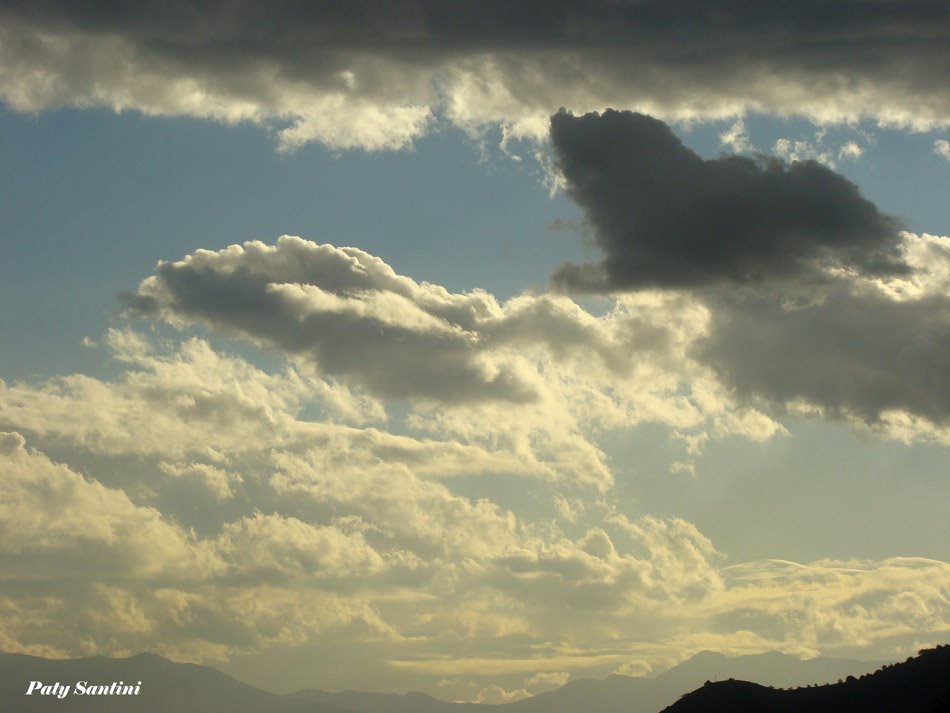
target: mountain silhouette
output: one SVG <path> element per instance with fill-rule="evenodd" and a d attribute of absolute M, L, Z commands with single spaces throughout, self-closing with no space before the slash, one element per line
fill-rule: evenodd
<path fill-rule="evenodd" d="M 767 686 L 790 687 L 834 682 L 849 675 L 859 675 L 873 671 L 886 662 L 880 661 L 859 661 L 826 657 L 818 657 L 806 660 L 774 651 L 760 654 L 729 657 L 717 652 L 703 651 L 658 676 L 656 680 L 661 681 L 671 689 L 680 688 L 678 695 L 695 688 L 707 680 L 715 681 L 731 678 L 746 680 Z"/>
<path fill-rule="evenodd" d="M 19 654 L 0 654 L 0 710 L 28 713 L 362 713 L 580 713 L 656 713 L 707 680 L 750 679 L 766 685 L 789 686 L 817 683 L 867 673 L 878 666 L 874 663 L 820 658 L 807 661 L 776 653 L 730 658 L 714 652 L 702 652 L 655 678 L 612 675 L 603 680 L 583 679 L 572 681 L 558 689 L 512 703 L 497 705 L 445 702 L 422 693 L 394 694 L 354 692 L 331 693 L 309 689 L 281 696 L 247 685 L 210 667 L 172 662 L 152 653 L 117 659 L 99 657 L 65 660 L 53 660 Z M 75 686 L 79 680 L 102 685 L 119 680 L 130 686 L 142 682 L 139 696 L 83 696 L 72 694 L 61 699 L 54 696 L 24 695 L 32 681 Z"/>
<path fill-rule="evenodd" d="M 305 689 L 289 695 L 295 698 L 349 709 L 363 713 L 489 713 L 495 711 L 500 713 L 499 709 L 507 709 L 510 704 L 497 705 L 449 702 L 440 700 L 421 692 L 412 692 L 401 694 L 348 691 L 332 693 L 316 689 Z"/>
<path fill-rule="evenodd" d="M 753 680 L 765 685 L 792 686 L 836 681 L 849 675 L 860 675 L 874 670 L 881 662 L 866 662 L 819 657 L 806 661 L 776 652 L 735 657 L 707 651 L 698 654 L 655 678 L 612 675 L 603 680 L 581 679 L 567 683 L 561 688 L 518 701 L 494 706 L 444 702 L 421 693 L 399 694 L 365 693 L 351 691 L 332 693 L 307 688 L 292 695 L 303 699 L 355 710 L 361 713 L 484 713 L 489 708 L 498 713 L 656 713 L 705 681 L 738 678 Z"/>
<path fill-rule="evenodd" d="M 940 646 L 934 649 L 927 649 L 901 663 L 888 665 L 873 673 L 856 678 L 851 676 L 839 683 L 783 690 L 739 680 L 709 682 L 665 709 L 662 713 L 796 713 L 816 711 L 832 711 L 839 713 L 950 713 L 950 646 Z"/>
<path fill-rule="evenodd" d="M 173 662 L 154 654 L 143 653 L 132 657 L 115 659 L 102 657 L 56 660 L 3 652 L 0 656 L 0 711 L 31 713 L 310 713 L 345 713 L 340 708 L 273 694 L 243 683 L 209 667 Z M 106 685 L 118 680 L 130 685 L 142 682 L 139 695 L 92 696 L 75 694 L 75 684 L 80 681 Z M 58 683 L 71 686 L 71 694 L 61 699 L 53 695 L 25 695 L 32 680 L 48 684 Z"/>

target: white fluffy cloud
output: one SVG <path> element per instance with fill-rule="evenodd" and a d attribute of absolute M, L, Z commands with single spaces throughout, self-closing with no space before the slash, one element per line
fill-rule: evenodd
<path fill-rule="evenodd" d="M 527 698 L 531 696 L 529 692 L 523 688 L 510 691 L 496 685 L 483 688 L 471 701 L 478 704 L 488 704 L 495 705 L 509 703 Z"/>
<path fill-rule="evenodd" d="M 570 679 L 570 672 L 540 672 L 524 680 L 524 685 L 530 687 L 540 686 L 549 687 L 561 687 Z"/>
<path fill-rule="evenodd" d="M 0 596 L 0 626 L 7 649 L 59 654 L 121 653 L 146 648 L 181 658 L 216 661 L 265 649 L 339 641 L 401 671 L 479 679 L 482 700 L 524 697 L 523 689 L 486 686 L 499 673 L 521 672 L 525 689 L 560 685 L 575 671 L 621 666 L 648 641 L 652 654 L 637 657 L 640 668 L 662 664 L 686 651 L 712 647 L 736 653 L 776 648 L 801 654 L 895 645 L 910 637 L 939 636 L 950 630 L 946 601 L 950 590 L 950 566 L 933 560 L 897 558 L 879 562 L 753 562 L 729 566 L 693 524 L 679 519 L 612 517 L 574 537 L 483 500 L 475 502 L 401 468 L 381 466 L 365 477 L 338 464 L 274 452 L 266 485 L 276 493 L 270 512 L 212 513 L 206 536 L 184 528 L 141 500 L 131 480 L 111 488 L 27 446 L 21 434 L 0 434 L 0 526 L 5 579 L 20 583 Z M 238 458 L 230 465 L 248 481 L 263 475 Z"/>
<path fill-rule="evenodd" d="M 847 141 L 836 147 L 828 145 L 825 141 L 826 130 L 818 130 L 812 139 L 806 138 L 791 139 L 785 138 L 778 139 L 773 146 L 773 154 L 789 162 L 808 160 L 816 161 L 833 169 L 839 161 L 855 160 L 861 157 L 865 150 L 860 144 L 853 140 Z"/>
<path fill-rule="evenodd" d="M 331 443 L 340 448 L 336 456 L 349 459 L 354 467 L 380 460 L 414 465 L 423 472 L 438 475 L 500 471 L 525 472 L 515 459 L 458 442 L 411 438 L 356 424 L 385 422 L 385 413 L 376 401 L 319 378 L 305 365 L 270 374 L 239 358 L 218 353 L 203 339 L 187 339 L 173 351 L 149 350 L 138 334 L 112 331 L 106 338 L 113 355 L 130 367 L 117 381 L 105 381 L 81 375 L 62 376 L 36 386 L 0 383 L 0 423 L 104 456 L 157 456 L 163 459 L 162 471 L 171 477 L 200 479 L 220 497 L 241 488 L 241 474 L 226 466 L 231 459 L 267 452 L 271 448 L 326 449 Z M 297 417 L 306 404 L 323 417 L 315 421 Z"/>
<path fill-rule="evenodd" d="M 945 638 L 950 630 L 950 566 L 934 559 L 733 563 L 690 519 L 637 511 L 636 488 L 622 489 L 606 443 L 655 425 L 677 453 L 672 471 L 692 472 L 703 447 L 732 435 L 763 442 L 786 431 L 778 419 L 789 413 L 841 419 L 892 438 L 949 441 L 946 375 L 950 254 L 947 237 L 904 235 L 826 168 L 731 159 L 715 162 L 810 189 L 820 240 L 766 255 L 765 274 L 801 277 L 806 262 L 815 285 L 737 279 L 729 295 L 689 279 L 614 295 L 598 313 L 560 294 L 522 294 L 503 303 L 482 289 L 459 293 L 402 275 L 364 251 L 288 237 L 193 253 L 161 265 L 124 301 L 138 317 L 206 335 L 167 341 L 128 329 L 109 330 L 102 347 L 116 362 L 110 379 L 71 374 L 41 381 L 0 384 L 0 582 L 0 648 L 49 655 L 123 654 L 144 649 L 207 662 L 295 647 L 349 652 L 372 670 L 431 677 L 465 677 L 468 698 L 503 703 L 592 671 L 643 673 L 705 647 L 738 653 L 776 649 L 803 654 L 867 651 L 882 658 L 916 641 Z M 315 3 L 291 12 L 227 0 L 206 12 L 186 3 L 51 2 L 0 7 L 0 102 L 20 113 L 76 107 L 260 124 L 285 152 L 315 141 L 335 150 L 398 150 L 447 123 L 474 136 L 499 127 L 504 143 L 547 137 L 554 112 L 632 108 L 669 120 L 732 120 L 720 140 L 737 151 L 752 150 L 742 118 L 747 111 L 928 130 L 950 125 L 945 21 L 933 3 L 844 0 L 832 14 L 820 0 L 789 4 L 642 2 L 441 4 Z M 778 155 L 833 164 L 860 156 L 861 144 L 830 145 L 822 132 L 777 143 Z M 864 215 L 846 240 L 826 225 L 828 185 Z M 228 337 L 263 347 L 283 365 L 269 370 L 221 349 Z M 697 202 L 686 193 L 659 221 L 682 218 Z M 772 216 L 761 214 L 750 245 L 775 234 Z M 789 241 L 801 240 L 800 211 L 787 217 Z M 630 218 L 624 196 L 603 216 Z M 881 261 L 863 253 L 876 229 Z M 736 190 L 736 224 L 751 213 Z M 750 251 L 727 254 L 724 272 Z M 562 173 L 562 186 L 579 185 L 578 174 Z M 773 205 L 800 205 L 781 193 Z M 693 267 L 709 261 L 704 243 Z"/>
<path fill-rule="evenodd" d="M 251 243 L 164 264 L 127 300 L 143 314 L 185 328 L 198 321 L 226 334 L 266 345 L 286 357 L 284 366 L 268 371 L 192 336 L 173 343 L 126 329 L 107 332 L 104 346 L 121 370 L 112 380 L 73 374 L 37 383 L 0 384 L 0 531 L 4 576 L 21 584 L 0 596 L 0 631 L 7 649 L 58 654 L 122 653 L 146 648 L 194 660 L 217 661 L 274 647 L 344 646 L 395 674 L 477 679 L 465 695 L 510 699 L 584 671 L 642 670 L 663 665 L 691 650 L 831 652 L 866 646 L 887 652 L 915 637 L 934 637 L 948 630 L 948 567 L 933 560 L 893 559 L 880 562 L 730 563 L 694 524 L 680 517 L 626 516 L 615 505 L 614 472 L 599 439 L 647 423 L 663 424 L 694 458 L 709 441 L 731 433 L 764 440 L 783 430 L 767 415 L 738 405 L 694 352 L 716 330 L 716 305 L 683 293 L 643 291 L 619 297 L 599 316 L 561 295 L 521 295 L 501 304 L 486 292 L 456 293 L 408 278 L 363 252 L 285 238 L 274 245 Z M 945 239 L 922 236 L 906 243 L 911 274 L 865 284 L 898 305 L 946 288 Z M 313 328 L 312 315 L 331 320 L 341 340 L 357 325 L 374 325 L 373 359 L 347 362 L 333 351 L 356 348 Z M 458 374 L 470 383 L 446 382 L 434 393 L 418 360 L 459 359 Z M 525 400 L 479 379 L 506 369 L 515 393 L 528 384 L 534 396 Z M 514 476 L 527 497 L 504 504 L 498 496 Z M 402 409 L 393 409 L 388 380 L 404 377 Z M 415 355 L 392 367 L 388 349 Z"/>
<path fill-rule="evenodd" d="M 279 350 L 336 379 L 354 400 L 362 393 L 371 399 L 407 398 L 414 408 L 407 423 L 422 433 L 512 455 L 512 471 L 530 470 L 544 477 L 608 484 L 612 477 L 603 452 L 583 434 L 591 427 L 619 428 L 652 421 L 687 429 L 705 426 L 758 438 L 779 432 L 780 427 L 754 411 L 735 412 L 721 388 L 686 354 L 692 341 L 701 334 L 708 316 L 701 304 L 684 297 L 648 293 L 620 299 L 606 316 L 595 317 L 564 296 L 522 295 L 502 304 L 482 289 L 460 294 L 399 275 L 381 260 L 355 248 L 338 248 L 284 235 L 275 245 L 252 242 L 218 251 L 199 251 L 179 261 L 163 264 L 125 300 L 137 314 L 182 326 L 195 322 Z"/>
<path fill-rule="evenodd" d="M 805 565 L 782 561 L 757 562 L 729 567 L 725 572 L 729 587 L 716 605 L 722 612 L 716 616 L 733 624 L 742 616 L 751 622 L 758 621 L 762 631 L 773 630 L 772 637 L 781 640 L 785 649 L 805 653 L 864 646 L 876 641 L 905 637 L 922 628 L 932 628 L 937 636 L 945 636 L 948 630 L 948 602 L 950 567 L 947 563 L 919 558 L 893 558 L 879 562 L 857 561 L 821 561 Z"/>
<path fill-rule="evenodd" d="M 530 470 L 543 477 L 609 483 L 612 477 L 605 455 L 587 434 L 590 428 L 624 429 L 648 421 L 675 427 L 695 458 L 709 437 L 737 433 L 759 441 L 784 431 L 766 412 L 791 412 L 847 419 L 898 439 L 945 438 L 943 390 L 923 383 L 938 378 L 945 310 L 927 306 L 944 304 L 950 272 L 946 238 L 902 233 L 894 250 L 905 268 L 890 276 L 828 274 L 823 288 L 804 302 L 791 284 L 774 294 L 765 288 L 742 296 L 714 290 L 696 294 L 642 290 L 613 298 L 613 309 L 596 317 L 566 297 L 549 294 L 521 295 L 502 304 L 482 289 L 460 294 L 399 275 L 381 260 L 355 248 L 338 248 L 284 235 L 275 245 L 252 242 L 218 251 L 198 251 L 177 262 L 164 263 L 125 300 L 136 313 L 183 327 L 193 322 L 282 351 L 299 360 L 300 369 L 333 377 L 333 383 L 310 377 L 309 388 L 332 394 L 334 406 L 365 421 L 383 417 L 382 402 L 393 397 L 408 399 L 413 407 L 406 423 L 424 435 L 512 456 L 511 472 Z M 863 331 L 865 341 L 846 339 L 839 323 L 854 323 L 873 318 L 879 328 Z M 822 385 L 826 374 L 844 367 L 849 375 L 830 389 Z M 873 362 L 878 373 L 873 390 L 859 380 Z M 918 342 L 921 347 L 895 361 L 889 351 Z M 759 338 L 781 328 L 782 340 Z M 842 366 L 856 359 L 866 366 L 856 370 Z M 763 356 L 762 349 L 781 349 L 782 355 Z M 690 471 L 689 459 L 677 467 Z"/>
<path fill-rule="evenodd" d="M 0 539 L 4 564 L 2 576 L 10 582 L 23 577 L 53 579 L 81 576 L 92 582 L 118 580 L 131 576 L 159 581 L 202 581 L 220 569 L 221 564 L 211 549 L 199 545 L 189 533 L 167 522 L 156 509 L 135 505 L 123 491 L 108 488 L 26 447 L 24 438 L 17 432 L 1 432 L 0 437 L 0 456 L 3 462 L 2 495 L 0 509 Z"/>
<path fill-rule="evenodd" d="M 195 321 L 315 360 L 322 372 L 349 380 L 376 395 L 391 398 L 417 398 L 451 402 L 499 399 L 517 403 L 538 399 L 537 384 L 518 360 L 491 354 L 480 345 L 478 327 L 501 316 L 499 306 L 492 296 L 480 291 L 456 296 L 437 286 L 421 284 L 397 274 L 382 261 L 358 249 L 319 245 L 286 235 L 273 246 L 254 241 L 215 252 L 201 250 L 177 262 L 159 264 L 156 275 L 145 280 L 127 302 L 142 314 L 180 324 Z"/>

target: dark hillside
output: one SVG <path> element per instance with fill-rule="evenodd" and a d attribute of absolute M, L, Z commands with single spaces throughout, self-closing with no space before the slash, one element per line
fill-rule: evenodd
<path fill-rule="evenodd" d="M 950 713 L 950 646 L 941 646 L 934 649 L 922 650 L 919 655 L 901 663 L 886 666 L 873 673 L 834 684 L 787 690 L 775 689 L 737 680 L 710 683 L 684 696 L 675 704 L 665 709 L 663 713 L 923 713 Z"/>
<path fill-rule="evenodd" d="M 494 706 L 440 701 L 420 693 L 399 695 L 395 694 L 353 692 L 331 693 L 310 689 L 296 692 L 295 697 L 368 713 L 542 713 L 656 713 L 706 680 L 745 679 L 778 686 L 788 686 L 830 682 L 852 675 L 866 674 L 881 664 L 821 657 L 805 661 L 775 652 L 741 656 L 733 658 L 707 651 L 698 654 L 654 678 L 632 677 L 613 674 L 602 680 L 582 679 L 571 681 L 560 688 L 515 702 Z"/>

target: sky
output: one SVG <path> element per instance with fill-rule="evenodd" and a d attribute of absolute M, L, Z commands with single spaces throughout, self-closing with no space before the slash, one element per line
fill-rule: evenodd
<path fill-rule="evenodd" d="M 423 690 L 442 699 L 505 703 L 579 678 L 655 674 L 701 650 L 897 660 L 950 638 L 950 204 L 950 12 L 944 2 L 865 0 L 760 2 L 537 2 L 127 3 L 4 0 L 0 7 L 0 650 L 57 658 L 147 652 L 212 665 L 267 690 Z"/>

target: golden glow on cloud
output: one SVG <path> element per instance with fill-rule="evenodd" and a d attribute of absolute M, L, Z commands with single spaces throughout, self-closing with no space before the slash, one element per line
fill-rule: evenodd
<path fill-rule="evenodd" d="M 708 308 L 690 297 L 646 292 L 620 298 L 599 317 L 560 295 L 523 295 L 503 304 L 484 292 L 457 294 L 398 275 L 367 254 L 284 237 L 275 247 L 256 243 L 195 255 L 207 280 L 223 275 L 233 290 L 264 290 L 273 298 L 267 325 L 248 318 L 233 299 L 206 303 L 173 272 L 189 260 L 166 266 L 139 288 L 148 310 L 182 326 L 195 315 L 217 328 L 281 348 L 285 310 L 305 348 L 290 349 L 283 370 L 268 372 L 197 337 L 168 342 L 133 331 L 110 330 L 103 344 L 126 371 L 112 382 L 80 375 L 0 387 L 2 489 L 0 554 L 5 579 L 21 583 L 2 598 L 0 621 L 8 650 L 77 655 L 147 649 L 208 662 L 279 646 L 339 641 L 370 651 L 379 665 L 439 677 L 475 676 L 486 682 L 500 671 L 538 675 L 603 667 L 625 672 L 669 664 L 682 651 L 715 648 L 736 653 L 774 649 L 811 654 L 946 634 L 950 564 L 924 559 L 801 563 L 762 560 L 731 565 L 697 526 L 682 518 L 627 517 L 612 506 L 613 470 L 598 442 L 600 433 L 652 421 L 681 434 L 694 456 L 711 440 L 736 435 L 755 440 L 777 437 L 784 429 L 764 413 L 736 404 L 692 355 L 691 343 L 709 330 Z M 341 366 L 335 378 L 322 367 L 347 345 L 307 326 L 312 314 L 337 319 L 337 336 L 366 322 L 402 335 L 396 347 L 439 362 L 438 345 L 477 364 L 505 364 L 514 390 L 530 388 L 534 399 L 473 398 L 467 384 L 450 383 L 436 395 L 403 363 L 387 376 L 386 340 L 378 342 L 378 361 Z M 545 504 L 519 511 L 459 493 L 454 484 L 472 478 L 521 478 Z M 409 411 L 398 417 L 388 412 L 385 378 L 403 378 Z M 483 689 L 484 701 L 520 696 L 519 689 Z M 308 275 L 333 275 L 333 286 L 308 284 Z M 353 271 L 324 270 L 323 260 L 342 261 Z M 484 379 L 474 369 L 463 378 Z"/>

